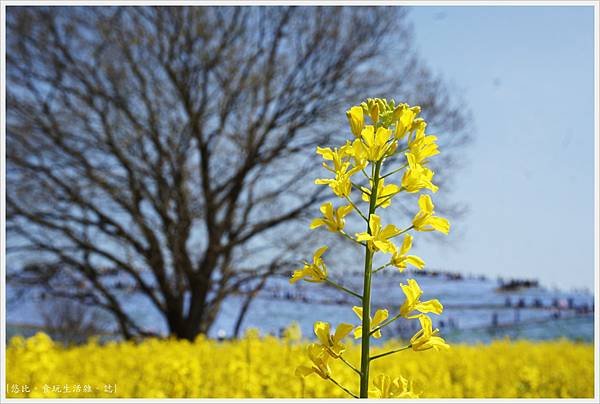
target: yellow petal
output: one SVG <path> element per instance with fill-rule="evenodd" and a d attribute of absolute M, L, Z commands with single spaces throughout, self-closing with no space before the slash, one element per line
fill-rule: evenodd
<path fill-rule="evenodd" d="M 378 233 L 381 227 L 381 220 L 379 216 L 375 214 L 372 214 L 369 219 L 369 226 L 372 234 L 374 234 Z"/>
<path fill-rule="evenodd" d="M 327 202 L 327 203 L 322 204 L 320 208 L 321 213 L 326 217 L 331 217 L 332 215 L 333 210 L 333 206 L 331 202 Z"/>
<path fill-rule="evenodd" d="M 419 298 L 423 293 L 423 292 L 419 285 L 417 281 L 413 279 L 408 279 L 407 282 L 409 286 L 411 293 L 411 297 L 415 300 Z"/>
<path fill-rule="evenodd" d="M 373 146 L 375 142 L 375 136 L 374 127 L 371 125 L 367 125 L 361 132 L 361 136 L 365 143 L 369 148 Z"/>
<path fill-rule="evenodd" d="M 375 136 L 375 143 L 378 145 L 383 145 L 388 141 L 392 131 L 383 127 L 379 127 Z"/>
<path fill-rule="evenodd" d="M 400 191 L 400 187 L 394 184 L 388 184 L 383 187 L 383 190 L 380 196 L 381 197 L 388 197 L 397 193 Z"/>
<path fill-rule="evenodd" d="M 300 269 L 293 272 L 292 277 L 289 281 L 290 284 L 294 284 L 295 283 L 304 277 L 306 273 L 304 269 Z"/>
<path fill-rule="evenodd" d="M 320 218 L 316 218 L 314 219 L 313 219 L 310 225 L 310 229 L 314 229 L 319 227 L 325 225 L 325 222 Z"/>
<path fill-rule="evenodd" d="M 346 323 L 340 323 L 337 328 L 332 339 L 336 342 L 340 341 L 350 333 L 354 327 L 354 325 Z"/>
<path fill-rule="evenodd" d="M 418 204 L 422 212 L 432 214 L 434 210 L 434 206 L 430 196 L 426 194 L 423 194 L 419 197 Z"/>
<path fill-rule="evenodd" d="M 414 309 L 422 313 L 434 313 L 440 315 L 443 311 L 443 306 L 439 301 L 438 299 L 433 299 L 417 304 Z"/>
<path fill-rule="evenodd" d="M 397 235 L 400 231 L 396 226 L 392 224 L 389 224 L 380 232 L 379 237 L 384 239 L 388 239 L 393 237 Z"/>
<path fill-rule="evenodd" d="M 445 234 L 449 234 L 450 226 L 450 224 L 448 220 L 444 218 L 438 217 L 432 217 L 429 219 L 429 223 L 434 229 L 439 231 Z"/>
<path fill-rule="evenodd" d="M 374 240 L 373 243 L 379 250 L 385 253 L 389 253 L 392 254 L 396 251 L 395 247 L 393 243 L 389 241 L 384 241 Z"/>
<path fill-rule="evenodd" d="M 373 239 L 373 236 L 366 232 L 361 232 L 363 233 L 356 233 L 355 236 L 357 241 L 368 241 Z"/>
<path fill-rule="evenodd" d="M 411 249 L 412 245 L 413 238 L 410 234 L 406 234 L 408 235 L 405 235 L 402 245 L 400 249 L 400 254 L 404 255 Z"/>
<path fill-rule="evenodd" d="M 405 153 L 405 157 L 406 156 L 409 169 L 409 170 L 413 170 L 417 168 L 417 165 L 416 160 L 413 154 L 409 152 Z"/>
<path fill-rule="evenodd" d="M 295 371 L 295 375 L 299 377 L 304 377 L 314 373 L 314 369 L 312 367 L 308 367 L 303 365 L 299 366 L 298 366 Z"/>
<path fill-rule="evenodd" d="M 323 254 L 328 248 L 327 246 L 323 246 L 316 250 L 314 254 L 314 258 L 316 259 L 320 258 Z"/>
<path fill-rule="evenodd" d="M 423 269 L 425 265 L 425 263 L 420 257 L 412 255 L 408 255 L 405 259 L 406 262 L 409 263 L 419 269 Z"/>
<path fill-rule="evenodd" d="M 331 148 L 327 147 L 325 148 L 321 147 L 317 147 L 316 153 L 320 155 L 326 160 L 333 160 L 333 152 Z"/>
<path fill-rule="evenodd" d="M 388 318 L 389 314 L 388 310 L 386 309 L 378 309 L 375 314 L 371 323 L 371 328 L 375 328 L 376 327 Z"/>
<path fill-rule="evenodd" d="M 318 338 L 321 343 L 325 346 L 329 346 L 330 327 L 329 323 L 320 321 L 316 321 L 314 325 L 314 332 L 315 334 Z"/>
<path fill-rule="evenodd" d="M 428 337 L 432 335 L 432 322 L 430 318 L 428 316 L 424 315 L 420 315 L 418 318 L 422 328 L 423 334 L 423 335 L 428 336 Z"/>
<path fill-rule="evenodd" d="M 339 208 L 338 207 L 337 213 L 339 218 L 343 218 L 349 214 L 353 209 L 354 208 L 350 205 L 346 205 Z"/>
<path fill-rule="evenodd" d="M 450 347 L 445 341 L 443 338 L 435 336 L 434 336 L 429 339 L 429 345 L 431 345 L 435 350 L 444 349 L 449 349 Z"/>

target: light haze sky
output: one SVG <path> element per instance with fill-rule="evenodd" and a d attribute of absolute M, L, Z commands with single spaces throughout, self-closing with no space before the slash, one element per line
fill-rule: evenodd
<path fill-rule="evenodd" d="M 469 203 L 470 213 L 460 224 L 462 232 L 449 235 L 449 246 L 419 246 L 419 252 L 426 256 L 428 266 L 502 277 L 537 278 L 547 287 L 594 289 L 594 7 L 411 7 L 410 18 L 414 23 L 416 45 L 420 54 L 430 67 L 460 90 L 473 115 L 474 140 L 465 153 L 466 165 L 455 180 L 455 196 Z"/>

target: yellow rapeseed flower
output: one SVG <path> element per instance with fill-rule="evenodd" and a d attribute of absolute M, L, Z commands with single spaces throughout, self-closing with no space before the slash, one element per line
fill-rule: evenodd
<path fill-rule="evenodd" d="M 410 382 L 402 376 L 392 379 L 389 376 L 381 374 L 373 380 L 373 385 L 374 389 L 368 392 L 373 396 L 370 398 L 419 398 L 419 396 L 413 392 L 412 381 Z"/>
<path fill-rule="evenodd" d="M 424 194 L 419 197 L 418 203 L 420 210 L 414 217 L 412 222 L 415 230 L 420 231 L 432 231 L 436 230 L 448 235 L 450 228 L 450 224 L 447 219 L 435 216 L 434 206 L 430 196 L 426 194 Z"/>
<path fill-rule="evenodd" d="M 353 149 L 355 149 L 357 153 L 365 155 L 367 160 L 375 162 L 380 160 L 389 153 L 394 153 L 397 142 L 389 143 L 387 142 L 392 138 L 392 134 L 391 130 L 383 127 L 379 127 L 376 132 L 373 125 L 368 125 L 362 130 L 360 139 L 356 139 L 353 143 Z"/>
<path fill-rule="evenodd" d="M 352 324 L 344 323 L 339 324 L 334 334 L 330 334 L 330 324 L 326 322 L 318 321 L 314 325 L 314 332 L 323 347 L 332 357 L 337 358 L 343 353 L 346 348 L 344 344 L 341 343 L 342 339 L 350 333 L 354 327 Z"/>
<path fill-rule="evenodd" d="M 427 124 L 424 120 L 419 120 L 416 123 L 416 133 L 414 138 L 408 142 L 409 151 L 414 157 L 416 163 L 421 164 L 425 163 L 427 159 L 440 153 L 436 143 L 437 137 L 432 135 L 426 135 L 425 131 Z"/>
<path fill-rule="evenodd" d="M 416 280 L 408 278 L 407 285 L 400 283 L 400 286 L 406 297 L 406 299 L 400 309 L 400 316 L 407 318 L 418 318 L 419 314 L 410 316 L 411 312 L 416 311 L 423 313 L 430 313 L 441 314 L 443 310 L 443 306 L 438 299 L 434 299 L 423 302 L 420 301 L 420 297 L 422 296 L 423 292 Z"/>
<path fill-rule="evenodd" d="M 14 337 L 6 344 L 5 355 L 6 394 L 8 398 L 40 400 L 44 398 L 97 399 L 136 398 L 140 399 L 177 398 L 207 399 L 211 398 L 266 399 L 318 398 L 325 399 L 344 398 L 348 395 L 334 384 L 315 376 L 300 380 L 291 376 L 298 365 L 313 366 L 306 353 L 307 342 L 266 336 L 244 334 L 243 338 L 220 341 L 201 335 L 191 341 L 184 340 L 145 338 L 135 342 L 123 340 L 102 343 L 92 340 L 80 345 L 62 345 L 41 334 L 28 338 Z M 379 373 L 410 378 L 421 397 L 433 398 L 594 398 L 595 344 L 563 339 L 545 341 L 496 339 L 488 344 L 452 344 L 452 350 L 415 352 L 410 349 L 373 361 L 371 391 Z M 355 392 L 357 375 L 354 370 L 329 357 L 332 377 Z M 345 344 L 344 359 L 356 364 L 361 352 L 361 345 L 353 340 Z M 377 353 L 395 349 L 402 345 L 402 341 L 391 339 L 378 345 Z M 14 385 L 28 385 L 30 392 L 12 390 Z M 116 390 L 108 393 L 103 387 L 116 382 Z M 72 389 L 89 383 L 91 391 Z M 53 390 L 52 385 L 63 386 L 61 390 Z M 378 393 L 373 392 L 368 396 L 375 397 Z M 64 390 L 66 384 L 71 390 Z"/>
<path fill-rule="evenodd" d="M 377 191 L 377 203 L 378 207 L 385 208 L 391 205 L 392 196 L 400 192 L 401 188 L 395 184 L 391 184 L 385 185 L 385 180 L 381 178 L 378 182 Z M 371 188 L 361 187 L 362 193 L 362 200 L 366 202 L 370 202 L 370 190 L 373 186 L 372 180 L 370 180 L 370 184 Z"/>
<path fill-rule="evenodd" d="M 396 125 L 394 137 L 399 140 L 403 138 L 411 129 L 415 118 L 420 112 L 420 107 L 416 106 L 411 108 L 406 104 L 400 104 L 395 108 L 393 117 L 396 121 Z"/>
<path fill-rule="evenodd" d="M 394 253 L 391 259 L 390 263 L 397 268 L 402 272 L 407 268 L 407 264 L 410 264 L 414 266 L 419 269 L 423 269 L 425 265 L 424 261 L 420 257 L 413 255 L 407 255 L 412 246 L 413 237 L 407 233 L 404 238 L 403 242 L 399 250 Z"/>
<path fill-rule="evenodd" d="M 437 192 L 438 187 L 431 182 L 434 175 L 433 171 L 417 162 L 415 157 L 411 152 L 405 153 L 408 163 L 408 167 L 403 176 L 401 183 L 403 189 L 410 193 L 414 193 L 424 189 L 429 189 L 433 192 Z"/>
<path fill-rule="evenodd" d="M 357 165 L 351 168 L 351 162 L 345 159 L 353 156 L 360 163 L 361 159 L 355 157 L 355 153 L 351 145 L 348 141 L 343 147 L 333 149 L 329 148 L 317 147 L 317 154 L 321 155 L 324 160 L 333 162 L 333 166 L 328 165 L 325 161 L 322 166 L 336 175 L 334 179 L 316 179 L 314 184 L 323 185 L 329 185 L 336 195 L 343 198 L 349 196 L 351 189 L 351 182 L 350 177 L 363 169 L 366 162 Z"/>
<path fill-rule="evenodd" d="M 324 379 L 328 379 L 331 372 L 328 362 L 330 357 L 322 347 L 318 344 L 313 343 L 308 346 L 307 351 L 308 356 L 312 363 L 310 367 L 302 365 L 297 368 L 295 372 L 296 376 L 304 377 L 314 373 Z"/>
<path fill-rule="evenodd" d="M 344 229 L 345 223 L 344 217 L 350 213 L 353 209 L 351 205 L 342 206 L 338 208 L 334 211 L 333 205 L 330 201 L 321 205 L 320 210 L 324 216 L 321 218 L 316 218 L 312 221 L 310 225 L 310 229 L 314 229 L 322 226 L 326 226 L 328 230 L 332 232 L 336 232 Z"/>
<path fill-rule="evenodd" d="M 396 250 L 395 246 L 390 238 L 394 237 L 400 233 L 400 231 L 396 226 L 389 224 L 384 228 L 382 229 L 380 216 L 372 214 L 369 219 L 369 226 L 371 233 L 366 232 L 356 233 L 356 240 L 362 242 L 367 241 L 369 248 L 373 251 L 381 251 L 387 253 L 393 254 Z"/>
<path fill-rule="evenodd" d="M 351 181 L 350 177 L 356 173 L 361 170 L 361 167 L 355 167 L 348 171 L 349 166 L 350 168 L 350 163 L 346 162 L 340 170 L 335 173 L 335 178 L 331 179 L 316 179 L 314 184 L 321 185 L 327 185 L 331 188 L 335 195 L 343 198 L 349 196 L 351 191 Z"/>
<path fill-rule="evenodd" d="M 283 336 L 284 340 L 291 342 L 296 342 L 301 340 L 302 338 L 302 332 L 299 324 L 297 321 L 293 321 L 292 323 L 283 330 Z"/>
<path fill-rule="evenodd" d="M 374 317 L 370 320 L 371 330 L 374 329 L 387 319 L 389 315 L 388 309 L 378 309 L 375 313 Z M 362 322 L 363 315 L 363 311 L 362 307 L 354 306 L 353 311 Z M 362 334 L 362 326 L 358 326 L 354 331 L 354 335 L 355 339 L 361 338 Z M 382 338 L 381 330 L 378 330 L 373 333 L 373 338 Z"/>
<path fill-rule="evenodd" d="M 325 162 L 322 163 L 323 167 L 330 171 L 334 173 L 341 170 L 346 163 L 345 158 L 349 157 L 348 150 L 348 145 L 345 145 L 340 148 L 336 148 L 332 149 L 328 147 L 317 147 L 316 153 L 321 155 L 324 160 L 333 162 L 333 167 L 329 165 Z"/>
<path fill-rule="evenodd" d="M 321 257 L 328 248 L 327 246 L 323 246 L 315 251 L 312 263 L 304 262 L 304 267 L 295 271 L 294 272 L 291 279 L 288 281 L 293 284 L 301 279 L 310 282 L 316 282 L 316 283 L 325 281 L 327 277 L 327 268 Z"/>
<path fill-rule="evenodd" d="M 420 351 L 427 350 L 432 348 L 436 351 L 442 349 L 450 349 L 449 345 L 445 343 L 445 340 L 437 335 L 439 333 L 439 329 L 432 330 L 432 320 L 427 316 L 423 314 L 418 316 L 422 329 L 415 334 L 410 340 L 411 348 L 415 351 Z"/>

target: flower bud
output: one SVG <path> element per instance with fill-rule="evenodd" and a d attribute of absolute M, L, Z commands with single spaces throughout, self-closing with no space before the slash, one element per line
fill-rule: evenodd
<path fill-rule="evenodd" d="M 372 120 L 373 124 L 375 124 L 377 123 L 379 118 L 379 114 L 380 110 L 379 111 L 379 106 L 376 102 L 370 109 L 370 116 Z"/>
<path fill-rule="evenodd" d="M 359 106 L 354 106 L 349 109 L 346 113 L 350 126 L 352 132 L 355 136 L 359 137 L 364 125 L 364 120 L 363 109 Z"/>

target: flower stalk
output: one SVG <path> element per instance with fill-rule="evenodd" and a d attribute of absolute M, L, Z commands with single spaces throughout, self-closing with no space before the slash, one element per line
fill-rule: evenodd
<path fill-rule="evenodd" d="M 412 347 L 412 345 L 409 345 L 407 346 L 389 351 L 381 354 L 375 355 L 369 358 L 370 361 L 393 354 L 399 352 L 406 350 Z"/>
<path fill-rule="evenodd" d="M 412 388 L 412 383 L 400 376 L 379 375 L 374 379 L 370 390 L 370 361 L 412 348 L 414 351 L 446 349 L 448 345 L 438 336 L 439 330 L 433 328 L 431 319 L 425 313 L 441 314 L 443 307 L 437 299 L 421 301 L 422 290 L 415 279 L 408 279 L 407 284 L 399 283 L 406 298 L 398 307 L 398 312 L 390 317 L 388 309 L 380 308 L 373 310 L 371 295 L 373 275 L 389 267 L 395 267 L 402 273 L 409 265 L 422 270 L 426 263 L 419 257 L 409 254 L 414 237 L 407 232 L 438 231 L 448 235 L 450 225 L 446 219 L 435 216 L 433 203 L 429 194 L 420 194 L 418 201 L 419 210 L 410 223 L 400 228 L 392 224 L 382 224 L 383 218 L 376 210 L 389 208 L 393 199 L 402 194 L 416 193 L 426 190 L 437 193 L 438 187 L 432 182 L 434 174 L 426 165 L 431 157 L 439 153 L 435 136 L 425 134 L 426 122 L 418 116 L 420 108 L 381 99 L 368 99 L 362 103 L 349 109 L 347 115 L 354 138 L 338 148 L 318 147 L 317 152 L 326 161 L 322 164 L 335 177 L 315 179 L 316 184 L 329 186 L 334 194 L 346 204 L 335 208 L 332 202 L 324 203 L 320 209 L 323 216 L 311 221 L 311 230 L 321 227 L 342 236 L 364 248 L 364 262 L 362 295 L 331 280 L 323 256 L 328 248 L 324 246 L 315 251 L 312 262 L 304 261 L 304 267 L 295 271 L 290 282 L 294 283 L 302 279 L 309 282 L 327 284 L 358 299 L 361 304 L 351 308 L 360 320 L 359 326 L 341 322 L 333 332 L 329 323 L 318 321 L 313 328 L 319 342 L 309 345 L 307 352 L 313 366 L 298 366 L 296 374 L 303 377 L 314 374 L 332 382 L 350 396 L 357 398 L 369 398 L 370 394 L 379 398 L 418 398 Z M 408 320 L 418 319 L 422 329 L 412 337 L 409 345 L 371 356 L 371 338 L 382 338 L 382 328 L 401 318 Z M 339 360 L 358 375 L 359 395 L 333 379 L 330 365 Z M 360 339 L 361 348 L 360 365 L 356 366 L 342 356 L 346 348 L 344 340 L 353 331 L 354 339 Z M 366 230 L 351 237 L 345 229 L 345 217 L 353 212 L 367 223 Z M 368 203 L 368 209 L 361 210 L 350 196 L 353 190 L 360 192 L 362 201 Z M 387 263 L 373 269 L 375 254 L 391 254 Z M 368 185 L 360 186 L 352 181 L 352 176 L 361 171 L 368 180 Z M 386 161 L 395 162 L 403 154 L 406 160 L 396 168 L 383 167 Z M 400 247 L 395 245 L 393 239 L 404 234 Z M 393 175 L 402 172 L 402 179 L 394 179 Z M 371 120 L 371 125 L 365 125 L 365 117 Z"/>
<path fill-rule="evenodd" d="M 365 260 L 363 286 L 363 293 L 362 306 L 363 310 L 362 323 L 362 330 L 371 330 L 370 320 L 371 286 L 371 276 L 373 256 L 374 254 L 367 244 L 365 248 Z M 361 367 L 360 394 L 360 398 L 368 398 L 369 376 L 370 332 L 363 332 L 361 342 Z M 369 212 L 368 221 L 370 221 L 371 217 L 376 211 L 379 176 L 381 165 L 379 161 L 375 166 L 373 177 L 372 179 L 373 183 L 369 203 Z M 372 236 L 372 230 L 367 222 L 367 233 Z"/>

